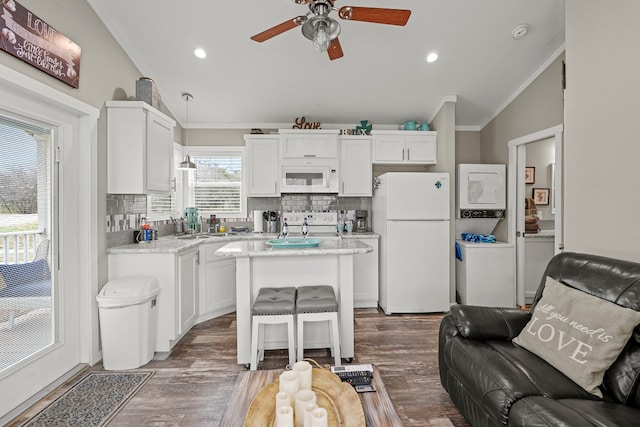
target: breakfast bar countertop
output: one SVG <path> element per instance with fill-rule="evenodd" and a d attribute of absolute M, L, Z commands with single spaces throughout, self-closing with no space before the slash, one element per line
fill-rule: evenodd
<path fill-rule="evenodd" d="M 269 245 L 266 240 L 249 240 L 231 242 L 216 251 L 216 255 L 220 256 L 240 258 L 241 257 L 272 257 L 295 256 L 334 255 L 343 255 L 362 254 L 374 251 L 370 246 L 356 239 L 324 239 L 317 247 L 301 248 L 275 248 Z"/>

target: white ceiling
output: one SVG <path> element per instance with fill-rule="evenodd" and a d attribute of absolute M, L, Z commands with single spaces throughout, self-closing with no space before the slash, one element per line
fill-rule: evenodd
<path fill-rule="evenodd" d="M 357 124 L 365 118 L 375 125 L 395 125 L 408 120 L 426 121 L 431 119 L 444 100 L 456 95 L 456 124 L 457 128 L 480 129 L 520 90 L 563 50 L 564 42 L 564 0 L 338 0 L 336 6 L 356 6 L 410 9 L 412 13 L 405 27 L 340 20 L 334 11 L 330 15 L 341 23 L 340 41 L 345 56 L 333 61 L 313 48 L 297 27 L 263 43 L 252 41 L 251 36 L 308 11 L 307 6 L 297 5 L 291 0 L 189 0 L 181 2 L 165 0 L 87 0 L 143 74 L 156 82 L 163 102 L 182 124 L 192 128 L 267 128 L 290 127 L 298 116 L 324 125 Z M 529 34 L 519 41 L 510 37 L 514 27 L 529 24 Z M 186 123 L 186 104 L 180 94 L 186 91 L 195 97 L 189 104 L 189 124 Z M 204 61 L 195 57 L 193 51 L 198 47 L 204 48 L 208 54 Z M 433 51 L 439 54 L 438 62 L 426 63 L 426 55 Z"/>

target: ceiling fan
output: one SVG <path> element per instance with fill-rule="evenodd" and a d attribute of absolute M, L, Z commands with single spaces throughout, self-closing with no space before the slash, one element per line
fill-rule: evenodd
<path fill-rule="evenodd" d="M 302 26 L 302 32 L 305 37 L 311 40 L 316 48 L 321 52 L 327 51 L 331 61 L 344 56 L 338 37 L 341 31 L 340 23 L 328 15 L 334 10 L 338 12 L 339 19 L 383 24 L 405 26 L 411 14 L 411 10 L 366 7 L 346 6 L 338 8 L 334 7 L 335 0 L 291 0 L 298 4 L 308 4 L 309 11 L 304 15 L 295 17 L 255 35 L 250 38 L 257 42 L 263 42 L 298 26 Z"/>

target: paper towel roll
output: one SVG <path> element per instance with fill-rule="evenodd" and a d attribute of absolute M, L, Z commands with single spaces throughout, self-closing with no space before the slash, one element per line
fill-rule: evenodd
<path fill-rule="evenodd" d="M 264 211 L 262 210 L 254 210 L 253 212 L 254 228 L 253 232 L 263 232 L 263 217 Z"/>

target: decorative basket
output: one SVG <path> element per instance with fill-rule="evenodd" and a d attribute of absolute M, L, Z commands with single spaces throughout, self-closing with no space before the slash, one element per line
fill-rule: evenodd
<path fill-rule="evenodd" d="M 342 382 L 339 377 L 326 368 L 315 367 L 312 372 L 312 389 L 316 394 L 316 403 L 327 410 L 328 426 L 349 427 L 366 427 L 364 412 L 359 396 L 350 384 Z M 275 380 L 261 389 L 252 401 L 245 419 L 244 427 L 275 427 L 275 397 L 279 390 L 279 381 Z"/>

